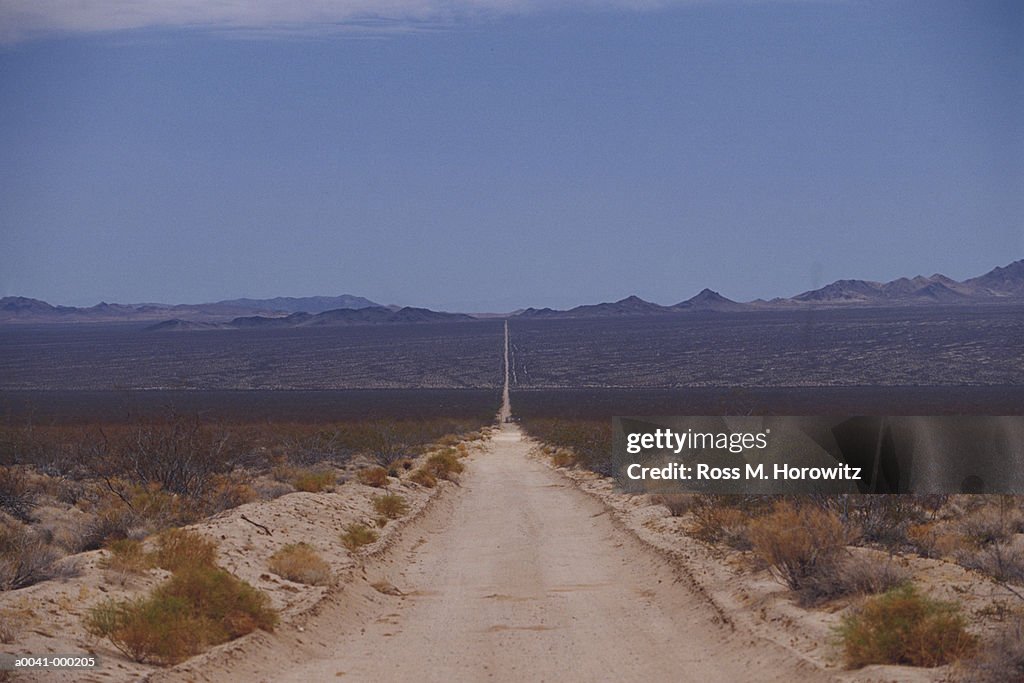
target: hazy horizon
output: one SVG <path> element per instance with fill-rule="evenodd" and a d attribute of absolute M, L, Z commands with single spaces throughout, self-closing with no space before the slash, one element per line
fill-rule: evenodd
<path fill-rule="evenodd" d="M 272 2 L 260 8 L 142 3 L 130 14 L 109 0 L 63 9 L 15 0 L 0 10 L 0 296 L 27 295 L 56 304 L 212 302 L 225 299 L 352 294 L 381 303 L 475 312 L 505 312 L 529 306 L 563 308 L 636 295 L 661 304 L 677 303 L 707 287 L 738 301 L 787 297 L 844 278 L 884 281 L 939 272 L 961 281 L 1024 257 L 1024 5 L 1011 2 L 628 2 L 568 0 L 552 11 L 536 3 L 390 2 L 385 10 L 354 0 L 323 3 L 317 13 Z"/>
<path fill-rule="evenodd" d="M 67 304 L 62 302 L 46 301 L 52 305 L 87 307 L 102 304 L 145 305 L 201 305 L 249 299 L 254 300 L 325 298 L 338 298 L 343 297 L 368 298 L 352 292 L 340 292 L 295 296 L 282 294 L 263 297 L 234 297 L 227 299 L 211 299 L 200 301 L 147 301 L 121 300 L 99 301 L 87 304 Z M 453 312 L 479 314 L 505 314 L 528 308 L 543 308 L 543 306 L 522 306 L 516 309 L 502 310 L 438 309 Z M 613 296 L 606 301 L 588 300 L 565 305 L 565 308 L 572 308 L 576 306 L 619 301 L 636 295 L 631 293 Z M 666 301 L 652 301 L 652 303 L 668 306 L 680 303 L 695 296 L 707 288 L 703 288 L 688 295 L 683 295 L 678 300 Z M 375 301 L 371 299 L 372 303 L 383 306 L 426 307 L 416 302 L 395 302 Z M 770 300 L 766 297 L 757 297 L 738 301 L 745 303 L 762 300 Z M 902 277 L 911 278 L 924 275 L 922 272 L 914 275 L 905 275 L 892 278 L 897 279 Z M 795 292 L 790 295 L 771 298 L 785 299 L 805 292 Z M 27 296 L 23 294 L 7 294 L 3 296 Z M 1000 264 L 992 268 L 1003 267 L 1011 264 Z M 932 275 L 946 275 L 943 273 L 932 273 L 925 277 Z M 986 273 L 977 273 L 969 277 L 974 277 Z M 843 278 L 847 279 L 864 279 L 862 278 Z M 26 298 L 39 298 L 28 296 Z"/>

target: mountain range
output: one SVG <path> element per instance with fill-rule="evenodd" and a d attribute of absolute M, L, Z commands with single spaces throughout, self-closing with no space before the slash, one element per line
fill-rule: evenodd
<path fill-rule="evenodd" d="M 101 304 L 83 308 L 51 305 L 44 301 L 23 297 L 0 297 L 0 322 L 48 323 L 53 322 L 111 322 L 152 321 L 154 330 L 273 328 L 463 321 L 475 319 L 469 314 L 438 312 L 423 308 L 384 306 L 362 297 L 344 294 L 336 297 L 280 297 L 268 299 L 235 299 L 202 304 Z M 674 305 L 664 306 L 632 296 L 613 302 L 584 305 L 565 310 L 529 308 L 511 313 L 508 317 L 527 319 L 565 319 L 656 316 L 686 313 L 714 313 L 813 307 L 883 307 L 952 304 L 1024 303 L 1024 263 L 1023 259 L 960 282 L 940 274 L 881 282 L 845 279 L 790 297 L 740 303 L 709 289 Z"/>
<path fill-rule="evenodd" d="M 514 317 L 523 318 L 559 318 L 563 319 L 584 318 L 649 316 L 656 315 L 668 315 L 687 312 L 722 312 L 746 310 L 752 306 L 731 300 L 709 289 L 704 289 L 692 298 L 670 306 L 664 306 L 646 301 L 634 295 L 615 302 L 578 306 L 568 310 L 542 309 L 529 308 L 516 313 Z"/>
<path fill-rule="evenodd" d="M 824 302 L 838 304 L 933 303 L 952 303 L 984 300 L 989 301 L 1024 297 L 1024 260 L 1019 260 L 1004 267 L 998 267 L 983 275 L 959 282 L 938 273 L 928 277 L 901 278 L 885 283 L 860 280 L 840 280 L 819 289 L 805 292 L 794 297 L 790 301 L 809 303 Z"/>
<path fill-rule="evenodd" d="M 16 296 L 0 298 L 0 322 L 115 322 L 180 320 L 196 323 L 220 323 L 244 316 L 282 317 L 298 312 L 315 314 L 338 309 L 388 308 L 362 297 L 343 294 L 335 297 L 320 296 L 299 298 L 281 297 L 269 299 L 235 299 L 209 303 L 176 305 L 156 303 L 130 304 L 110 304 L 103 302 L 91 307 L 54 306 L 42 300 Z"/>

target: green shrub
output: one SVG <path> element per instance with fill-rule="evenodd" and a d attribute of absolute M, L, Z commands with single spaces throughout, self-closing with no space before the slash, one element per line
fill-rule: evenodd
<path fill-rule="evenodd" d="M 431 455 L 423 467 L 430 473 L 439 479 L 453 480 L 454 476 L 464 471 L 464 466 L 453 451 L 447 450 L 442 452 Z"/>
<path fill-rule="evenodd" d="M 809 602 L 842 592 L 840 570 L 842 558 L 850 536 L 835 514 L 819 507 L 809 506 L 797 507 L 786 501 L 776 503 L 773 512 L 750 522 L 747 532 L 755 554 L 768 564 L 775 576 L 792 590 L 799 593 L 802 601 Z"/>
<path fill-rule="evenodd" d="M 201 566 L 207 567 L 215 565 L 216 557 L 216 543 L 191 530 L 181 529 L 170 529 L 160 534 L 157 538 L 157 548 L 153 555 L 156 566 L 174 572 L 190 567 Z"/>
<path fill-rule="evenodd" d="M 253 501 L 258 497 L 249 477 L 236 473 L 229 475 L 214 475 L 210 489 L 203 502 L 205 511 L 212 514 L 237 507 Z"/>
<path fill-rule="evenodd" d="M 320 471 L 310 470 L 299 470 L 293 474 L 292 484 L 298 491 L 315 493 L 325 491 L 336 483 L 336 477 L 334 471 L 324 470 Z"/>
<path fill-rule="evenodd" d="M 747 531 L 748 525 L 751 519 L 750 515 L 742 509 L 721 504 L 706 497 L 700 497 L 692 507 L 693 517 L 692 534 L 699 539 L 711 543 L 722 543 L 739 550 L 748 550 L 751 546 Z"/>
<path fill-rule="evenodd" d="M 377 488 L 382 488 L 387 486 L 389 482 L 387 469 L 381 467 L 372 467 L 359 470 L 356 476 L 361 484 Z"/>
<path fill-rule="evenodd" d="M 159 600 L 151 597 L 127 601 L 117 601 L 110 599 L 91 609 L 85 619 L 85 628 L 92 636 L 108 638 L 116 648 L 135 661 L 169 665 L 176 663 L 200 651 L 202 624 L 192 614 L 188 603 L 181 599 L 167 599 Z"/>
<path fill-rule="evenodd" d="M 396 519 L 404 515 L 408 512 L 409 507 L 406 501 L 402 496 L 395 494 L 390 494 L 386 495 L 373 497 L 374 510 L 388 519 Z"/>
<path fill-rule="evenodd" d="M 196 616 L 205 622 L 204 639 L 210 645 L 233 639 L 257 629 L 272 630 L 277 623 L 277 615 L 269 605 L 269 598 L 257 589 L 221 568 L 214 566 L 193 565 L 176 572 L 167 583 L 157 588 L 153 595 L 159 599 L 183 599 L 189 604 Z"/>
<path fill-rule="evenodd" d="M 976 647 L 976 639 L 965 630 L 965 620 L 956 604 L 934 600 L 921 595 L 914 586 L 907 584 L 868 600 L 861 609 L 844 617 L 839 630 L 846 665 L 850 668 L 858 668 L 873 664 L 892 664 L 928 667 L 940 666 L 971 655 Z"/>
<path fill-rule="evenodd" d="M 434 488 L 437 484 L 437 478 L 423 467 L 414 471 L 409 477 L 409 481 L 415 484 L 429 488 Z"/>
<path fill-rule="evenodd" d="M 354 551 L 363 546 L 375 542 L 378 537 L 377 532 L 370 528 L 360 523 L 353 523 L 346 526 L 345 531 L 342 535 L 341 539 L 344 546 L 350 551 Z"/>
<path fill-rule="evenodd" d="M 114 646 L 135 661 L 162 664 L 174 664 L 201 651 L 205 647 L 219 644 L 251 632 L 256 629 L 273 630 L 277 620 L 276 612 L 270 608 L 267 596 L 219 567 L 194 565 L 183 568 L 147 597 L 125 601 L 109 600 L 91 609 L 85 619 L 86 630 L 94 636 L 108 638 Z"/>
<path fill-rule="evenodd" d="M 117 539 L 107 543 L 106 548 L 107 553 L 100 563 L 101 567 L 119 572 L 137 574 L 143 573 L 154 566 L 154 558 L 145 552 L 142 541 L 132 539 Z"/>

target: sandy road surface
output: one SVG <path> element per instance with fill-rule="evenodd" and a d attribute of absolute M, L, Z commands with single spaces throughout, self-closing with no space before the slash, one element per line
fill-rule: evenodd
<path fill-rule="evenodd" d="M 350 628 L 303 663 L 291 662 L 266 680 L 451 681 L 564 681 L 568 680 L 669 681 L 814 680 L 825 677 L 780 646 L 739 634 L 716 622 L 713 611 L 679 579 L 677 573 L 661 558 L 615 527 L 598 503 L 572 487 L 542 463 L 527 457 L 529 446 L 515 425 L 508 425 L 495 438 L 492 451 L 474 461 L 450 510 L 432 512 L 445 518 L 416 533 L 402 553 L 405 560 L 393 567 L 387 578 L 407 594 L 379 607 L 379 614 L 359 628 Z"/>

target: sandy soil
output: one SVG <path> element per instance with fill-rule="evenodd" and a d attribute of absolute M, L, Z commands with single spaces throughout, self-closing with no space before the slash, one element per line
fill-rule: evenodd
<path fill-rule="evenodd" d="M 736 628 L 721 618 L 684 572 L 612 522 L 605 507 L 528 454 L 532 446 L 514 425 L 506 425 L 493 439 L 490 452 L 474 458 L 461 486 L 402 532 L 402 539 L 382 557 L 368 562 L 362 575 L 293 632 L 283 629 L 229 655 L 209 657 L 185 670 L 159 675 L 158 680 L 303 681 L 343 678 L 357 681 L 546 680 L 647 680 L 740 681 L 829 680 L 829 676 L 792 649 Z"/>
<path fill-rule="evenodd" d="M 218 543 L 217 563 L 267 594 L 281 616 L 281 632 L 294 632 L 306 618 L 357 578 L 366 556 L 386 551 L 404 526 L 431 508 L 434 498 L 441 498 L 456 485 L 443 481 L 434 489 L 427 489 L 393 477 L 385 491 L 350 481 L 324 493 L 292 493 L 273 500 L 255 502 L 234 508 L 189 527 Z M 65 559 L 79 568 L 75 575 L 64 580 L 50 580 L 17 590 L 0 593 L 0 612 L 14 628 L 14 638 L 11 644 L 0 644 L 0 652 L 19 655 L 92 653 L 100 657 L 102 665 L 94 671 L 52 671 L 18 675 L 16 680 L 133 682 L 203 667 L 206 660 L 258 645 L 268 634 L 259 632 L 216 648 L 168 671 L 131 661 L 105 641 L 86 634 L 82 621 L 90 608 L 108 598 L 138 598 L 167 579 L 170 573 L 156 568 L 140 574 L 125 574 L 104 568 L 103 560 L 108 551 L 91 551 Z M 312 586 L 286 580 L 267 570 L 270 556 L 285 545 L 300 541 L 311 544 L 329 564 L 334 578 L 330 586 Z M 339 534 L 351 521 L 377 527 L 372 498 L 384 492 L 402 495 L 410 507 L 408 515 L 378 528 L 379 540 L 353 554 L 341 546 Z M 469 452 L 487 447 L 476 441 Z M 268 527 L 270 537 L 252 522 Z"/>

